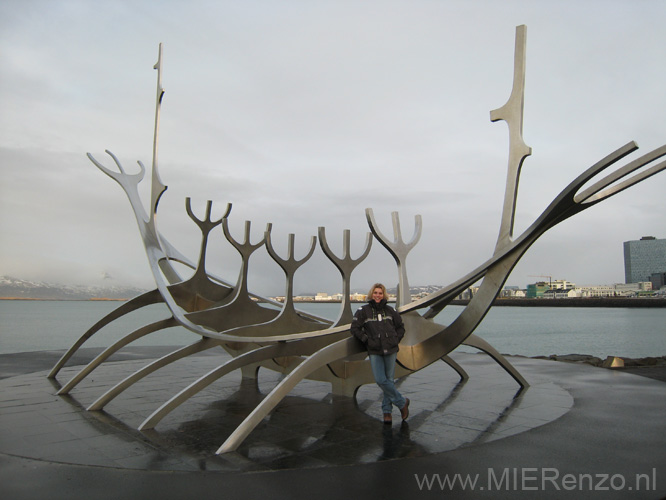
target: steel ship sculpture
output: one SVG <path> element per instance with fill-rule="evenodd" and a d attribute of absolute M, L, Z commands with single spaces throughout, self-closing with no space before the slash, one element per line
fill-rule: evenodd
<path fill-rule="evenodd" d="M 235 450 L 252 431 L 300 381 L 306 378 L 330 383 L 332 392 L 353 397 L 360 386 L 374 382 L 364 348 L 349 332 L 351 319 L 350 286 L 352 272 L 366 259 L 375 239 L 395 258 L 399 283 L 396 304 L 407 329 L 398 354 L 396 376 L 405 377 L 439 360 L 448 363 L 465 380 L 468 373 L 448 355 L 461 344 L 486 352 L 524 389 L 530 385 L 507 359 L 474 332 L 492 305 L 514 266 L 539 237 L 561 222 L 666 169 L 666 161 L 656 162 L 666 154 L 666 145 L 623 164 L 604 176 L 600 175 L 639 148 L 631 141 L 584 171 L 557 195 L 541 215 L 519 236 L 513 234 L 519 178 L 524 160 L 532 153 L 522 138 L 525 70 L 526 26 L 516 27 L 513 88 L 506 105 L 490 112 L 491 121 L 506 121 L 509 132 L 509 153 L 505 193 L 499 232 L 494 252 L 487 260 L 451 284 L 419 300 L 411 301 L 406 264 L 407 256 L 421 238 L 422 218 L 416 215 L 414 234 L 409 242 L 403 238 L 398 212 L 392 212 L 393 236 L 389 236 L 380 229 L 371 208 L 365 209 L 369 228 L 363 253 L 355 259 L 350 256 L 350 230 L 343 231 L 343 249 L 341 257 L 331 250 L 325 228 L 319 226 L 318 237 L 311 237 L 308 253 L 297 260 L 294 249 L 295 234 L 289 234 L 286 253 L 272 244 L 272 226 L 268 224 L 261 240 L 250 242 L 250 222 L 246 220 L 243 237 L 232 236 L 228 223 L 232 208 L 230 203 L 219 220 L 211 220 L 212 202 L 208 200 L 204 217 L 195 215 L 190 198 L 185 199 L 185 210 L 201 233 L 200 253 L 195 262 L 176 249 L 157 228 L 156 218 L 159 202 L 166 189 L 158 170 L 159 123 L 162 99 L 162 44 L 154 68 L 158 71 L 149 210 L 144 207 L 137 190 L 147 170 L 140 160 L 138 173 L 127 173 L 115 155 L 107 150 L 117 169 L 111 169 L 88 153 L 90 160 L 123 188 L 134 212 L 156 287 L 124 303 L 86 331 L 49 372 L 48 378 L 55 378 L 75 352 L 100 329 L 123 316 L 151 304 L 165 304 L 169 317 L 134 330 L 110 346 L 59 388 L 58 395 L 66 395 L 115 352 L 140 338 L 177 325 L 191 331 L 193 342 L 143 366 L 103 394 L 86 409 L 101 412 L 109 402 L 138 381 L 169 364 L 205 350 L 220 347 L 232 355 L 223 357 L 219 365 L 187 386 L 174 389 L 175 394 L 144 420 L 139 430 L 153 429 L 165 416 L 213 382 L 235 370 L 241 370 L 244 377 L 256 377 L 260 366 L 286 375 L 217 449 L 218 454 Z M 318 240 L 321 250 L 338 270 L 342 281 L 342 300 L 337 320 L 332 321 L 296 310 L 293 300 L 294 274 L 315 252 Z M 249 257 L 262 248 L 285 273 L 285 299 L 283 303 L 254 295 L 248 289 Z M 242 258 L 237 283 L 230 283 L 206 271 L 208 237 L 218 226 Z M 480 288 L 457 318 L 447 326 L 433 320 L 454 298 L 481 279 Z M 173 263 L 181 263 L 194 271 L 189 278 L 181 277 Z"/>

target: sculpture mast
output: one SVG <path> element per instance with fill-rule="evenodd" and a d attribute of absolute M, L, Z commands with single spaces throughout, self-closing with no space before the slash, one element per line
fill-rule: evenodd
<path fill-rule="evenodd" d="M 163 44 L 159 43 L 158 60 L 154 67 L 158 73 L 157 81 L 156 100 L 154 135 L 153 145 L 152 168 L 151 202 L 150 213 L 151 220 L 154 220 L 160 197 L 166 191 L 167 186 L 162 183 L 158 170 L 158 159 L 157 159 L 159 135 L 159 124 L 161 103 L 164 93 L 164 89 L 162 86 Z"/>
<path fill-rule="evenodd" d="M 513 234 L 518 187 L 521 168 L 526 157 L 531 155 L 532 149 L 526 145 L 522 137 L 525 77 L 526 25 L 516 27 L 515 51 L 514 56 L 514 75 L 512 92 L 506 104 L 498 109 L 491 111 L 490 117 L 492 122 L 504 120 L 509 128 L 509 155 L 506 188 L 500 228 L 495 253 L 507 247 L 511 242 Z"/>

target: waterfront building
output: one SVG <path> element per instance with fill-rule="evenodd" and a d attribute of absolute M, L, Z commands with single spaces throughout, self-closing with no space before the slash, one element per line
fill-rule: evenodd
<path fill-rule="evenodd" d="M 652 290 L 659 290 L 666 287 L 666 272 L 662 272 L 658 273 L 652 273 L 650 280 L 652 284 Z"/>
<path fill-rule="evenodd" d="M 416 294 L 411 294 L 411 300 L 414 301 L 419 300 L 429 295 L 429 292 L 425 291 L 422 291 Z"/>
<path fill-rule="evenodd" d="M 543 292 L 543 298 L 548 299 L 573 298 L 580 297 L 580 289 L 568 288 L 553 288 Z"/>
<path fill-rule="evenodd" d="M 296 302 L 310 302 L 314 300 L 314 296 L 308 295 L 310 296 L 305 296 L 295 295 L 297 296 L 293 296 L 293 301 Z"/>
<path fill-rule="evenodd" d="M 525 297 L 530 298 L 542 298 L 546 292 L 556 290 L 565 292 L 565 294 L 559 294 L 558 297 L 569 296 L 570 290 L 573 295 L 573 290 L 577 288 L 575 284 L 567 280 L 559 279 L 558 280 L 540 281 L 532 284 L 528 284 L 525 293 Z M 547 298 L 553 298 L 557 295 L 553 293 L 549 293 Z"/>
<path fill-rule="evenodd" d="M 474 287 L 470 287 L 464 291 L 456 297 L 459 300 L 471 300 L 476 293 L 478 291 L 479 287 L 473 286 Z"/>
<path fill-rule="evenodd" d="M 535 283 L 527 285 L 526 294 L 526 298 L 542 298 L 544 293 L 551 288 L 548 283 L 542 281 Z"/>
<path fill-rule="evenodd" d="M 575 283 L 570 282 L 566 280 L 553 280 L 549 282 L 549 287 L 552 289 L 572 289 L 576 287 Z"/>
<path fill-rule="evenodd" d="M 625 283 L 634 283 L 650 281 L 653 273 L 666 273 L 666 239 L 658 239 L 653 236 L 645 236 L 638 240 L 627 241 L 623 243 L 624 247 Z"/>
<path fill-rule="evenodd" d="M 648 292 L 652 290 L 652 283 L 649 281 L 645 282 L 634 283 L 630 283 L 620 284 L 622 283 L 615 284 L 616 296 L 634 296 L 639 294 L 642 292 Z"/>
<path fill-rule="evenodd" d="M 499 297 L 504 298 L 525 298 L 525 291 L 520 289 L 518 286 L 505 286 L 503 290 L 500 293 Z"/>
<path fill-rule="evenodd" d="M 616 294 L 615 285 L 589 285 L 587 286 L 581 286 L 580 289 L 581 297 L 612 297 Z"/>

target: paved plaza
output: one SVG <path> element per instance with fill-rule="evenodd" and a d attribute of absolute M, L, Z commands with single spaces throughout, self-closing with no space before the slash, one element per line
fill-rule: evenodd
<path fill-rule="evenodd" d="M 97 351 L 85 348 L 60 373 L 56 382 L 45 377 L 61 353 L 43 352 L 0 356 L 0 493 L 3 499 L 52 498 L 338 498 L 342 497 L 433 498 L 453 494 L 453 498 L 663 498 L 666 493 L 666 383 L 657 380 L 584 365 L 516 357 L 509 358 L 530 383 L 530 388 L 521 392 L 516 382 L 485 354 L 454 353 L 452 357 L 466 369 L 471 379 L 464 381 L 447 365 L 440 361 L 400 381 L 399 388 L 411 400 L 409 420 L 402 424 L 396 409 L 392 426 L 381 423 L 380 390 L 374 385 L 362 386 L 355 399 L 331 395 L 327 383 L 303 380 L 234 452 L 218 456 L 214 452 L 282 376 L 262 368 L 258 380 L 242 379 L 238 371 L 220 379 L 167 416 L 152 431 L 138 432 L 139 424 L 174 393 L 230 358 L 224 351 L 208 352 L 180 361 L 151 374 L 108 404 L 103 412 L 84 409 L 119 380 L 172 348 L 133 348 L 112 358 L 94 371 L 66 397 L 56 393 Z"/>

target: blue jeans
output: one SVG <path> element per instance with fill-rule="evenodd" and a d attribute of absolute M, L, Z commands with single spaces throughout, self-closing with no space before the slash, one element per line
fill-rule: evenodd
<path fill-rule="evenodd" d="M 397 390 L 394 383 L 394 376 L 397 353 L 393 353 L 385 356 L 370 354 L 369 357 L 371 364 L 373 375 L 378 386 L 382 389 L 383 393 L 382 409 L 383 413 L 392 413 L 392 404 L 402 409 L 406 403 L 405 399 Z"/>

